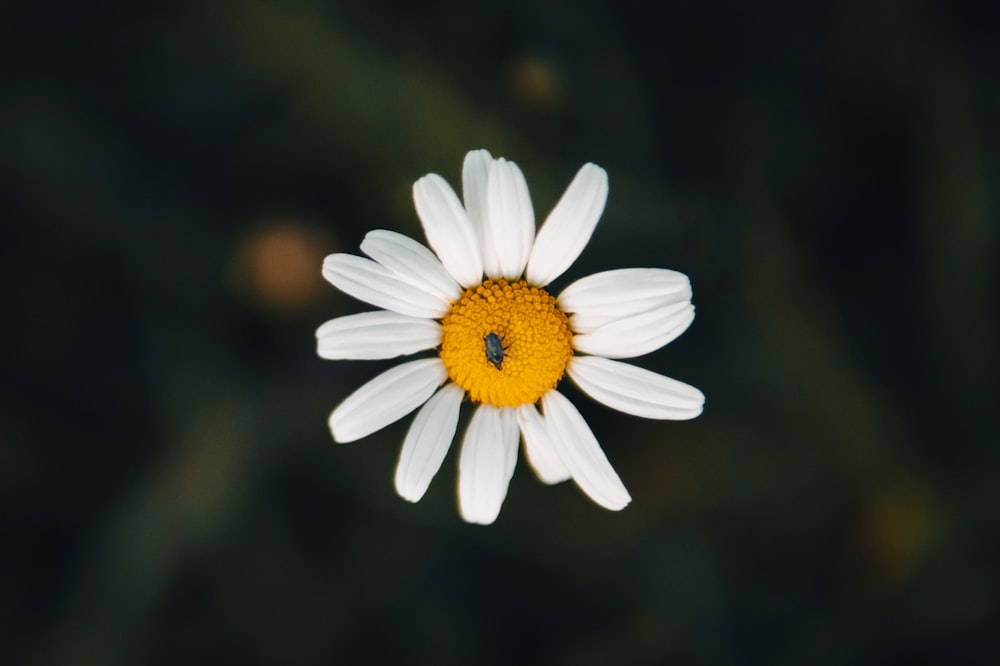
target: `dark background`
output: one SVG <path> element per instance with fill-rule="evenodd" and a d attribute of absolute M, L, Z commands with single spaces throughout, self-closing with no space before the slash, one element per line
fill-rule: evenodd
<path fill-rule="evenodd" d="M 0 550 L 0 663 L 23 664 L 327 663 L 776 664 L 987 663 L 998 651 L 998 270 L 998 135 L 1000 47 L 990 3 L 901 1 L 816 3 L 670 2 L 347 3 L 349 2 L 5 3 L 0 11 L 0 275 L 3 287 L 0 368 L 0 459 L 4 544 Z M 423 239 L 409 196 L 415 178 L 436 171 L 458 187 L 463 154 L 481 146 L 520 163 L 541 220 L 585 160 L 609 170 L 611 199 L 590 246 L 554 289 L 593 271 L 646 264 L 690 274 L 699 318 L 681 339 L 637 362 L 703 389 L 707 410 L 694 422 L 649 422 L 612 412 L 569 389 L 634 497 L 622 513 L 604 512 L 570 484 L 543 487 L 521 459 L 498 523 L 488 528 L 465 525 L 456 514 L 454 448 L 423 502 L 412 506 L 394 495 L 392 473 L 409 418 L 351 446 L 334 444 L 326 428 L 327 413 L 350 391 L 392 363 L 329 363 L 315 356 L 314 328 L 331 317 L 367 309 L 320 280 L 323 255 L 356 249 L 366 230 L 386 227 Z"/>

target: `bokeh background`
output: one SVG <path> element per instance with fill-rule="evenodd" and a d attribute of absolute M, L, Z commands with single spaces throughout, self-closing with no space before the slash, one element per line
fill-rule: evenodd
<path fill-rule="evenodd" d="M 225 2 L 84 3 L 6 2 L 0 10 L 0 274 L 4 288 L 0 362 L 0 458 L 4 544 L 0 550 L 0 662 L 7 664 L 378 663 L 475 664 L 815 664 L 988 663 L 998 654 L 998 305 L 998 135 L 1000 47 L 990 3 L 889 0 L 811 3 L 673 2 Z M 463 524 L 455 507 L 455 448 L 423 501 L 409 505 L 392 492 L 393 469 L 409 418 L 354 445 L 334 445 L 325 425 L 329 410 L 387 363 L 330 363 L 315 357 L 314 330 L 327 318 L 367 309 L 321 281 L 320 262 L 329 252 L 354 252 L 367 229 L 389 228 L 422 238 L 409 193 L 414 179 L 434 171 L 458 185 L 464 153 L 480 146 L 517 161 L 526 174 L 540 221 L 585 160 L 609 170 L 611 198 L 593 241 L 555 290 L 592 271 L 639 265 L 671 267 L 691 275 L 699 315 L 687 334 L 639 363 L 702 388 L 708 398 L 704 415 L 692 422 L 649 422 L 615 413 L 569 389 L 634 497 L 622 513 L 604 512 L 570 484 L 542 486 L 521 459 L 498 522 L 487 528 Z"/>

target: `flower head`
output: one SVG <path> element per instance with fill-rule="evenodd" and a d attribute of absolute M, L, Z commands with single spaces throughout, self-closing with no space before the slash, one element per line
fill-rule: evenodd
<path fill-rule="evenodd" d="M 440 467 L 455 435 L 462 401 L 466 398 L 477 405 L 464 435 L 459 462 L 459 506 L 463 519 L 488 525 L 497 518 L 516 464 L 519 440 L 523 440 L 526 457 L 540 479 L 549 484 L 572 479 L 593 501 L 610 510 L 622 509 L 632 500 L 580 413 L 556 388 L 566 373 L 589 396 L 619 411 L 651 419 L 689 419 L 701 414 L 705 396 L 696 388 L 619 360 L 652 352 L 678 337 L 694 320 L 690 283 L 686 275 L 666 269 L 642 268 L 605 271 L 575 281 L 554 297 L 545 288 L 573 263 L 589 240 L 604 209 L 608 191 L 606 171 L 589 162 L 581 168 L 536 235 L 534 214 L 525 179 L 516 164 L 480 150 L 467 153 L 463 169 L 463 201 L 436 173 L 422 177 L 413 186 L 414 201 L 431 249 L 401 234 L 385 230 L 369 231 L 360 247 L 369 259 L 347 254 L 328 255 L 322 275 L 341 291 L 383 309 L 332 319 L 317 330 L 319 356 L 329 359 L 385 359 L 435 349 L 433 356 L 405 362 L 376 377 L 347 397 L 332 413 L 328 422 L 336 442 L 357 441 L 420 408 L 405 438 L 395 474 L 395 488 L 404 499 L 417 502 Z"/>

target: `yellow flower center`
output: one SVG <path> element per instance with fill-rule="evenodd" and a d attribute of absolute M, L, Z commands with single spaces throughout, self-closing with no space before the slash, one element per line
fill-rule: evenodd
<path fill-rule="evenodd" d="M 562 377 L 572 354 L 571 333 L 566 315 L 556 307 L 556 300 L 543 289 L 531 287 L 523 280 L 513 282 L 485 280 L 479 287 L 466 289 L 442 320 L 443 334 L 440 355 L 452 380 L 466 391 L 473 401 L 501 406 L 514 406 L 535 402 L 546 392 L 554 388 Z"/>

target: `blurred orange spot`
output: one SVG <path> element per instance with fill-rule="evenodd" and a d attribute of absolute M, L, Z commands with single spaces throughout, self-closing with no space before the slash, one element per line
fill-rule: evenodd
<path fill-rule="evenodd" d="M 549 109 L 554 107 L 559 103 L 561 96 L 561 88 L 558 75 L 554 67 L 549 62 L 534 56 L 525 55 L 517 58 L 510 64 L 508 78 L 511 91 L 515 97 L 523 103 L 533 107 Z"/>
<path fill-rule="evenodd" d="M 904 477 L 893 482 L 868 504 L 864 524 L 864 535 L 870 553 L 879 572 L 890 581 L 900 583 L 909 579 L 916 571 L 933 545 L 940 520 L 939 511 L 927 490 L 916 479 Z"/>
<path fill-rule="evenodd" d="M 317 303 L 326 290 L 321 274 L 322 259 L 332 251 L 335 243 L 330 237 L 316 229 L 299 222 L 282 220 L 269 223 L 251 234 L 242 241 L 238 256 L 239 282 L 253 302 L 263 309 L 278 313 L 288 314 L 305 310 Z"/>

